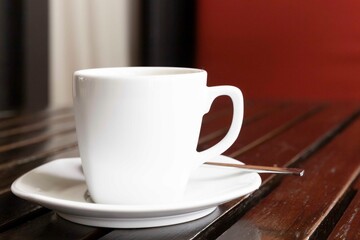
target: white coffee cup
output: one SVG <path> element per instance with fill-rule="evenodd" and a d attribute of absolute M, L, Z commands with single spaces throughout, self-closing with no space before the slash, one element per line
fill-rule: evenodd
<path fill-rule="evenodd" d="M 73 93 L 76 122 L 76 128 L 82 165 L 88 189 L 95 203 L 131 205 L 166 204 L 180 201 L 185 191 L 188 180 L 192 171 L 203 163 L 221 154 L 232 145 L 237 138 L 240 130 L 243 118 L 243 98 L 240 90 L 232 86 L 224 86 L 206 87 L 207 75 L 205 70 L 186 68 L 160 67 L 125 67 L 121 68 L 104 68 L 80 70 L 74 73 Z M 234 109 L 232 122 L 229 131 L 221 141 L 209 149 L 200 152 L 196 151 L 203 115 L 208 112 L 215 98 L 222 95 L 228 95 L 232 100 Z"/>

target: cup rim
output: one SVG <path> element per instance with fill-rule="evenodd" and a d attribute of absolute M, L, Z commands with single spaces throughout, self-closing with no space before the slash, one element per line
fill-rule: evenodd
<path fill-rule="evenodd" d="M 78 70 L 74 72 L 74 76 L 93 77 L 116 77 L 137 78 L 145 78 L 162 77 L 177 76 L 193 74 L 206 74 L 206 70 L 196 68 L 178 67 L 146 66 L 133 66 L 131 67 L 117 67 L 95 68 L 91 68 Z"/>

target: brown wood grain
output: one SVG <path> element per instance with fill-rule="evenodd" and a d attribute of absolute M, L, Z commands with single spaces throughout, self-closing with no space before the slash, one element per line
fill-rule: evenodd
<path fill-rule="evenodd" d="M 355 193 L 355 194 L 346 210 L 332 231 L 328 239 L 332 240 L 355 239 L 360 239 L 360 197 L 360 176 L 358 176 L 358 179 L 352 187 L 352 189 Z M 357 137 L 360 138 L 360 136 Z"/>
<path fill-rule="evenodd" d="M 314 177 L 323 183 L 328 181 L 331 175 L 331 171 L 323 176 L 319 175 L 319 169 L 343 156 L 340 151 L 346 144 L 349 156 L 356 150 L 345 143 L 341 137 L 354 130 L 354 123 L 349 124 L 354 118 L 353 114 L 358 110 L 358 106 L 350 104 L 331 105 L 293 103 L 285 104 L 262 102 L 247 102 L 244 125 L 239 137 L 234 146 L 225 153 L 231 155 L 246 163 L 298 167 L 305 167 L 305 177 L 280 177 L 268 174 L 262 175 L 263 184 L 260 189 L 247 197 L 237 199 L 222 205 L 213 213 L 196 221 L 166 227 L 145 229 L 106 229 L 86 227 L 64 220 L 43 208 L 15 197 L 9 191 L 9 186 L 14 179 L 23 173 L 45 162 L 61 157 L 78 156 L 75 132 L 71 131 L 65 134 L 57 133 L 38 143 L 26 144 L 17 148 L 5 150 L 3 154 L 8 157 L 3 162 L 0 157 L 0 220 L 0 239 L 146 239 L 214 239 L 220 235 L 220 239 L 273 239 L 279 236 L 285 239 L 294 239 L 305 236 L 324 236 L 321 230 L 326 229 L 328 221 L 333 221 L 339 212 L 346 211 L 340 206 L 347 206 L 348 202 L 354 203 L 354 191 L 349 191 L 354 185 L 357 170 L 354 166 L 351 175 L 347 173 L 343 164 L 335 171 L 343 173 L 337 185 L 327 184 L 326 195 L 319 191 L 315 194 L 317 202 L 312 200 L 311 191 L 318 190 L 315 183 L 311 182 Z M 227 109 L 231 106 L 225 100 L 225 105 L 215 103 L 212 115 L 205 116 L 199 149 L 204 149 L 219 141 L 225 132 L 223 128 L 230 123 L 231 112 Z M 36 133 L 41 135 L 41 131 L 46 131 L 46 124 L 37 128 L 34 122 L 20 121 L 19 125 L 8 125 L 5 130 L 20 129 L 26 124 L 28 130 L 11 135 L 21 142 L 24 135 Z M 51 121 L 50 128 L 68 123 L 73 120 L 66 121 L 56 120 L 63 113 L 44 116 L 36 120 L 42 122 Z M 311 208 L 309 215 L 300 215 L 296 212 L 304 209 L 304 199 L 297 198 L 299 193 L 306 197 Z M 313 229 L 303 236 L 301 231 L 293 231 L 297 226 L 301 229 Z M 269 210 L 273 209 L 288 214 L 284 217 Z M 282 236 L 278 234 L 282 227 L 290 230 Z M 334 149 L 335 154 L 328 154 L 327 148 Z M 293 185 L 299 188 L 299 192 L 289 189 Z M 264 210 L 267 217 L 256 214 Z M 325 161 L 321 155 L 328 156 Z"/>
<path fill-rule="evenodd" d="M 261 145 L 244 152 L 236 158 L 241 161 L 250 164 L 262 164 L 266 163 L 281 166 L 295 166 L 294 163 L 302 161 L 317 151 L 322 145 L 327 143 L 330 138 L 336 136 L 336 133 L 353 118 L 354 111 L 358 109 L 358 105 L 338 106 L 332 106 L 327 107 L 310 118 L 306 119 L 292 128 Z M 242 199 L 227 203 L 219 208 L 224 208 L 227 212 L 225 217 L 221 216 L 217 221 L 213 223 L 211 227 L 202 231 L 201 239 L 205 239 L 215 234 L 222 233 L 253 206 L 279 185 L 279 176 L 261 174 L 264 183 L 262 187 L 248 198 L 244 200 Z M 302 137 L 298 137 L 300 132 Z"/>
<path fill-rule="evenodd" d="M 38 155 L 42 152 L 49 152 L 50 149 L 55 148 L 59 148 L 61 144 L 67 145 L 70 143 L 76 143 L 75 128 L 75 124 L 73 118 L 73 116 L 66 113 L 61 112 L 54 115 L 47 115 L 42 118 L 44 119 L 39 120 L 35 123 L 24 122 L 23 125 L 15 127 L 13 126 L 0 130 L 0 165 L 10 162 L 17 162 L 17 159 L 26 158 L 30 156 Z"/>
<path fill-rule="evenodd" d="M 218 112 L 222 113 L 224 108 L 227 109 L 226 114 L 213 114 L 209 113 L 204 116 L 204 122 L 201 129 L 198 150 L 203 150 L 205 146 L 209 146 L 208 142 L 214 143 L 224 137 L 228 130 L 230 126 L 232 115 L 232 111 L 229 111 L 230 103 L 224 106 L 223 105 L 217 106 L 220 110 Z M 281 104 L 271 105 L 262 103 L 257 105 L 252 104 L 244 109 L 244 114 L 243 127 L 248 124 L 252 123 L 267 117 L 268 116 L 283 108 L 285 104 Z"/>
<path fill-rule="evenodd" d="M 0 232 L 7 230 L 14 226 L 18 225 L 28 220 L 30 220 L 49 211 L 46 209 L 34 203 L 30 203 L 27 201 L 19 198 L 14 195 L 9 191 L 7 191 L 0 194 Z"/>
<path fill-rule="evenodd" d="M 69 121 L 73 122 L 74 118 L 72 114 L 68 114 L 70 115 L 64 115 L 56 116 L 52 118 L 42 120 L 37 122 L 10 128 L 0 130 L 0 138 L 8 138 L 13 136 L 31 132 L 37 131 L 48 128 L 48 127 L 58 123 L 68 122 Z"/>
<path fill-rule="evenodd" d="M 289 129 L 295 126 L 303 120 L 304 120 L 322 110 L 320 105 L 301 104 L 295 104 L 293 105 L 289 105 L 274 112 L 266 118 L 260 120 L 254 124 L 250 124 L 249 127 L 242 129 L 239 136 L 237 140 L 224 154 L 235 158 L 240 155 L 262 144 Z"/>
<path fill-rule="evenodd" d="M 297 117 L 303 114 L 305 114 L 313 108 L 313 106 L 300 104 L 298 105 L 287 105 L 284 107 L 280 107 L 278 108 L 270 107 L 272 111 L 266 114 L 259 113 L 263 117 L 257 118 L 253 118 L 252 122 L 245 119 L 246 124 L 242 128 L 238 138 L 235 142 L 224 154 L 229 155 L 256 140 L 278 127 L 288 123 L 292 119 Z M 220 141 L 223 136 L 219 136 L 214 138 L 199 146 L 199 150 L 207 149 L 208 148 Z M 269 109 L 263 111 L 267 112 Z"/>
<path fill-rule="evenodd" d="M 254 232 L 263 239 L 304 239 L 308 238 L 317 239 L 323 239 L 329 232 L 333 226 L 340 205 L 347 202 L 348 196 L 349 188 L 359 174 L 360 168 L 359 148 L 358 144 L 354 142 L 355 137 L 360 135 L 360 119 L 349 125 L 343 132 L 337 133 L 335 138 L 322 148 L 307 159 L 296 158 L 302 161 L 297 162 L 296 166 L 305 169 L 306 174 L 301 178 L 284 177 L 280 183 L 264 198 L 241 218 L 218 239 L 240 239 L 235 236 L 243 236 L 249 231 Z M 297 131 L 297 134 L 303 133 L 309 136 L 317 129 L 312 125 L 308 125 L 309 129 L 305 132 Z M 321 125 L 330 120 L 333 115 L 329 115 L 329 117 L 322 120 Z M 349 106 L 337 111 L 342 112 Z M 290 140 L 295 138 L 289 138 L 288 145 Z"/>
<path fill-rule="evenodd" d="M 72 223 L 59 217 L 55 213 L 51 212 L 40 216 L 31 221 L 26 222 L 5 232 L 0 235 L 0 239 L 8 240 L 9 239 L 18 240 L 29 239 L 27 240 L 48 239 L 90 239 L 95 239 L 99 236 L 101 236 L 110 231 L 110 229 L 89 227 L 87 226 Z"/>
<path fill-rule="evenodd" d="M 0 128 L 1 130 L 6 128 L 13 127 L 17 127 L 22 126 L 28 124 L 35 123 L 38 121 L 42 121 L 45 119 L 57 118 L 62 115 L 67 115 L 72 114 L 72 109 L 70 108 L 61 108 L 59 109 L 48 109 L 43 111 L 19 114 L 20 115 L 4 119 L 0 119 Z"/>
<path fill-rule="evenodd" d="M 8 149 L 8 151 L 0 152 L 0 164 L 16 164 L 16 160 L 19 159 L 27 158 L 41 154 L 45 152 L 50 152 L 54 149 L 70 146 L 69 145 L 77 144 L 75 132 L 71 129 L 62 131 L 55 135 L 48 135 L 46 138 L 43 136 L 34 139 L 39 141 L 26 141 L 19 142 L 24 145 L 22 145 L 12 149 Z"/>

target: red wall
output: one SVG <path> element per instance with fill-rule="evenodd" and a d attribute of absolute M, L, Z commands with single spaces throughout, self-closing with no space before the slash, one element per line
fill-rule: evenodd
<path fill-rule="evenodd" d="M 207 69 L 209 76 L 208 85 L 228 84 L 236 85 L 242 89 L 244 94 L 247 98 L 280 99 L 297 99 L 320 100 L 330 99 L 343 100 L 360 100 L 360 1 L 343 0 L 339 1 L 314 1 L 271 0 L 267 1 L 249 0 L 198 0 L 197 37 L 197 67 Z"/>

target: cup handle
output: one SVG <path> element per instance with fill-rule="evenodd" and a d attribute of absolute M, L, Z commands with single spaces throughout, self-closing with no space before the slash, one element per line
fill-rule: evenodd
<path fill-rule="evenodd" d="M 208 87 L 209 95 L 209 99 L 208 112 L 211 105 L 214 100 L 218 97 L 224 95 L 228 96 L 231 98 L 233 106 L 233 115 L 231 124 L 229 130 L 223 139 L 219 142 L 213 146 L 203 151 L 199 152 L 199 158 L 198 164 L 200 165 L 209 160 L 217 156 L 218 156 L 224 152 L 234 143 L 238 136 L 242 125 L 244 110 L 244 104 L 243 97 L 242 93 L 239 88 L 232 86 L 216 86 L 212 87 Z"/>

